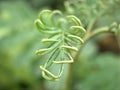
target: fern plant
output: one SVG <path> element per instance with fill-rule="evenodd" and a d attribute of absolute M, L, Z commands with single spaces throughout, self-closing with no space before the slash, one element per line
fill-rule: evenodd
<path fill-rule="evenodd" d="M 63 15 L 61 11 L 57 10 L 53 11 L 48 10 L 44 10 L 40 13 L 39 17 L 40 18 L 36 20 L 35 23 L 37 27 L 40 32 L 47 35 L 48 36 L 44 38 L 40 41 L 43 43 L 47 43 L 48 44 L 46 48 L 38 50 L 36 52 L 37 55 L 41 55 L 50 54 L 47 61 L 46 62 L 43 66 L 40 66 L 40 68 L 42 71 L 42 76 L 48 80 L 57 80 L 61 75 L 63 71 L 64 65 L 65 64 L 72 63 L 74 62 L 73 55 L 74 57 L 73 51 L 74 53 L 78 51 L 78 46 L 83 44 L 84 42 L 83 38 L 85 35 L 86 31 L 82 26 L 82 24 L 80 20 L 76 17 L 72 15 L 66 16 Z M 54 75 L 53 73 L 48 70 L 48 68 L 52 66 L 54 64 L 60 64 L 61 66 L 59 70 L 58 75 Z"/>

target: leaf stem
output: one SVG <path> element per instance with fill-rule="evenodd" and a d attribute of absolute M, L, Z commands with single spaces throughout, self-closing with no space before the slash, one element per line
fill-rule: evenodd
<path fill-rule="evenodd" d="M 109 27 L 103 27 L 101 28 L 95 29 L 94 31 L 89 34 L 87 34 L 84 38 L 84 42 L 88 41 L 90 39 L 95 36 L 99 34 L 104 33 L 110 32 L 110 31 Z"/>
<path fill-rule="evenodd" d="M 98 16 L 97 16 L 88 24 L 87 29 L 87 34 L 89 34 L 97 22 L 98 18 Z"/>

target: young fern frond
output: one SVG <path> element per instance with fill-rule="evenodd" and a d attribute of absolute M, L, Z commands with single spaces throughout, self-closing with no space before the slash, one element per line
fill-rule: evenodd
<path fill-rule="evenodd" d="M 49 10 L 44 10 L 40 12 L 39 19 L 36 20 L 35 23 L 39 31 L 44 34 L 47 34 L 47 38 L 44 38 L 40 41 L 43 43 L 47 43 L 50 45 L 43 49 L 37 50 L 36 53 L 38 55 L 42 55 L 49 54 L 48 60 L 46 62 L 43 66 L 40 66 L 40 68 L 42 71 L 42 75 L 45 79 L 50 80 L 55 80 L 59 79 L 62 74 L 64 66 L 64 64 L 74 63 L 72 62 L 74 62 L 73 58 L 71 54 L 71 52 L 77 52 L 78 50 L 78 44 L 79 46 L 84 43 L 83 39 L 82 39 L 85 35 L 86 31 L 82 26 L 82 24 L 80 20 L 76 17 L 72 15 L 68 16 L 64 16 L 61 11 L 57 10 L 53 11 Z M 61 65 L 60 69 L 59 70 L 58 75 L 54 75 L 51 71 L 50 73 L 49 67 L 52 67 L 53 64 L 57 64 Z"/>

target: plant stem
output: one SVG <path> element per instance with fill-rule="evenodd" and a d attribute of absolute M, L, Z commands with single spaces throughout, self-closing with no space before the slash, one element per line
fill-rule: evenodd
<path fill-rule="evenodd" d="M 98 16 L 96 16 L 89 24 L 87 28 L 87 34 L 89 34 L 95 25 L 98 19 Z"/>
<path fill-rule="evenodd" d="M 96 29 L 92 32 L 89 34 L 85 36 L 84 41 L 85 42 L 86 42 L 93 37 L 99 34 L 103 33 L 110 32 L 110 31 L 109 27 L 101 27 L 103 28 Z"/>
<path fill-rule="evenodd" d="M 71 64 L 70 64 L 68 69 L 67 78 L 65 84 L 65 86 L 63 90 L 70 90 L 71 88 L 72 82 L 73 72 L 73 68 L 74 64 L 73 66 L 74 63 L 73 63 Z"/>

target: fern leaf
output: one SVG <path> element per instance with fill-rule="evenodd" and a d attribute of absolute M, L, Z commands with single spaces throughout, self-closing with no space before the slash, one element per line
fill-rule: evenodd
<path fill-rule="evenodd" d="M 43 66 L 40 66 L 40 68 L 42 71 L 42 76 L 48 80 L 55 80 L 59 79 L 62 74 L 64 66 L 63 64 L 67 64 L 75 62 L 70 52 L 70 50 L 76 52 L 78 51 L 78 45 L 80 45 L 84 43 L 83 39 L 82 39 L 85 35 L 86 31 L 82 26 L 82 24 L 80 20 L 76 17 L 72 15 L 68 16 L 64 16 L 61 11 L 57 10 L 53 11 L 49 10 L 44 10 L 40 13 L 39 17 L 40 18 L 35 21 L 36 26 L 40 32 L 40 33 L 47 34 L 47 38 L 43 38 L 41 41 L 41 42 L 46 43 L 50 44 L 49 45 L 43 49 L 41 49 L 37 51 L 36 52 L 37 55 L 44 55 L 49 54 L 48 56 L 48 60 L 46 62 Z M 54 75 L 51 71 L 47 70 L 55 64 L 57 64 L 61 65 L 60 69 L 59 70 L 58 75 Z"/>

